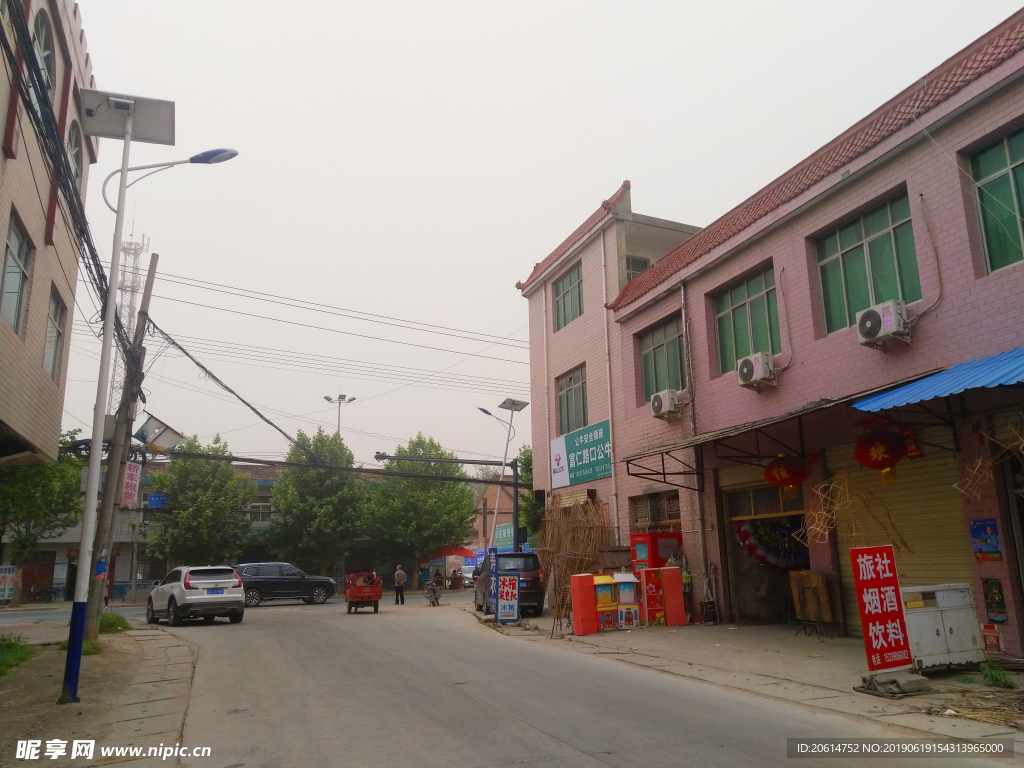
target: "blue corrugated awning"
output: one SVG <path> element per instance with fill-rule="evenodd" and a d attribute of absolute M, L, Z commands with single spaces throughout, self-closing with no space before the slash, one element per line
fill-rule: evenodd
<path fill-rule="evenodd" d="M 968 389 L 983 388 L 1024 383 L 1024 348 L 1019 348 L 988 357 L 966 362 L 898 388 L 862 399 L 853 403 L 853 407 L 866 412 L 874 412 L 962 392 Z"/>

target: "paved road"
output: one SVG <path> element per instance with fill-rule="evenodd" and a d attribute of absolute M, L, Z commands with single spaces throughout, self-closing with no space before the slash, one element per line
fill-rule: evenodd
<path fill-rule="evenodd" d="M 72 602 L 52 603 L 53 608 L 7 609 L 0 611 L 0 627 L 5 627 L 13 625 L 38 624 L 53 622 L 70 621 Z M 115 604 L 112 610 L 129 618 L 139 618 L 145 615 L 145 605 L 136 606 L 132 605 Z"/>
<path fill-rule="evenodd" d="M 213 747 L 213 766 L 580 766 L 780 765 L 785 762 L 785 737 L 892 737 L 912 734 L 840 714 L 830 714 L 618 663 L 606 657 L 576 653 L 558 644 L 505 637 L 453 606 L 430 607 L 414 594 L 404 608 L 385 602 L 376 616 L 370 611 L 347 616 L 340 600 L 321 606 L 274 602 L 246 612 L 244 623 L 189 624 L 174 631 L 201 648 L 182 744 Z M 446 596 L 449 601 L 470 602 L 469 593 Z M 885 766 L 888 761 L 870 760 L 866 765 Z M 965 762 L 943 760 L 951 768 Z"/>

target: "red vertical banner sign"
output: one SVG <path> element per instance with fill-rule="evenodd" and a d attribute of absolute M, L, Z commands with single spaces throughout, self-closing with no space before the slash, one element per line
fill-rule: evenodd
<path fill-rule="evenodd" d="M 863 633 L 869 671 L 876 672 L 908 668 L 913 665 L 903 605 L 895 566 L 894 549 L 892 545 L 851 548 L 852 571 Z"/>

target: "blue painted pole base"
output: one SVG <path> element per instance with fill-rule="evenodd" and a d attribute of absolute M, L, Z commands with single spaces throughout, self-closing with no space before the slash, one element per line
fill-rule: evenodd
<path fill-rule="evenodd" d="M 79 702 L 78 691 L 87 603 L 75 601 L 73 605 L 69 634 L 65 669 L 62 692 L 57 704 L 63 704 Z"/>

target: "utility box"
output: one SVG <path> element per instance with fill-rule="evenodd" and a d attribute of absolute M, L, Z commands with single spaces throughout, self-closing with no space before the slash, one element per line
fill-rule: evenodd
<path fill-rule="evenodd" d="M 906 587 L 901 588 L 910 645 L 915 665 L 918 669 L 936 666 L 985 661 L 985 653 L 969 583 L 954 583 L 937 585 Z"/>

